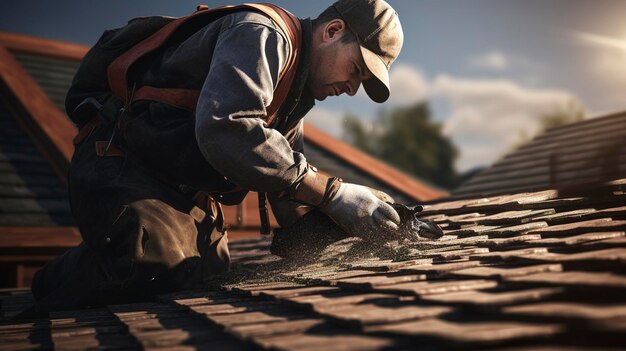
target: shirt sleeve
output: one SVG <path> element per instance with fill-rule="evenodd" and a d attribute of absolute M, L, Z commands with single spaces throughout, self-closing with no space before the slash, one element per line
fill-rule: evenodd
<path fill-rule="evenodd" d="M 268 199 L 275 217 L 278 223 L 282 227 L 288 227 L 294 224 L 303 216 L 314 208 L 289 199 L 288 197 L 273 193 L 268 194 Z M 288 140 L 293 150 L 303 153 L 304 151 L 304 133 L 303 129 L 304 125 L 303 120 L 300 120 L 295 128 L 293 128 L 285 134 L 286 139 Z"/>
<path fill-rule="evenodd" d="M 207 161 L 226 178 L 244 189 L 261 192 L 274 192 L 284 190 L 303 176 L 306 171 L 306 161 L 303 153 L 293 150 L 288 140 L 276 130 L 269 128 L 263 119 L 266 115 L 266 107 L 271 103 L 279 74 L 285 63 L 289 47 L 284 36 L 271 26 L 252 22 L 234 23 L 222 31 L 217 40 L 210 68 L 199 97 L 196 113 L 196 138 L 200 149 Z"/>

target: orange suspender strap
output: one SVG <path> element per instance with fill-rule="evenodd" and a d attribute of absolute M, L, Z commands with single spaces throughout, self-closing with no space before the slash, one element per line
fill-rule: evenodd
<path fill-rule="evenodd" d="M 299 60 L 299 55 L 302 45 L 302 31 L 299 19 L 280 7 L 270 4 L 265 3 L 261 4 L 249 4 L 271 17 L 288 36 L 290 44 L 289 56 L 284 67 L 279 76 L 279 80 L 276 88 L 274 92 L 272 101 L 266 109 L 267 119 L 266 121 L 269 126 L 274 119 L 279 109 L 286 99 L 292 84 L 295 78 Z"/>
<path fill-rule="evenodd" d="M 268 125 L 273 121 L 280 107 L 285 101 L 296 74 L 299 58 L 299 52 L 302 44 L 300 20 L 280 7 L 270 4 L 263 3 L 261 4 L 246 4 L 235 6 L 224 6 L 210 10 L 202 9 L 191 15 L 174 20 L 146 39 L 137 44 L 114 60 L 107 69 L 108 82 L 112 92 L 123 99 L 128 104 L 129 95 L 127 77 L 130 66 L 142 57 L 162 46 L 181 25 L 192 19 L 222 11 L 223 12 L 245 9 L 253 9 L 261 12 L 269 17 L 288 35 L 290 44 L 289 56 L 284 67 L 279 76 L 279 80 L 270 105 L 266 107 L 267 117 L 266 121 Z M 142 86 L 132 94 L 134 100 L 151 100 L 161 102 L 191 111 L 195 111 L 200 91 L 194 89 L 160 88 L 148 86 Z"/>

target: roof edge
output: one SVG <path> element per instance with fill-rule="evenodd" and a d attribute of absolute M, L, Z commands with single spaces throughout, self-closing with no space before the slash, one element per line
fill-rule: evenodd
<path fill-rule="evenodd" d="M 39 248 L 43 247 L 50 248 L 68 248 L 77 246 L 82 240 L 79 229 L 72 226 L 46 227 L 41 226 L 39 227 L 0 227 L 0 248 Z"/>
<path fill-rule="evenodd" d="M 8 49 L 0 44 L 0 79 L 12 93 L 22 109 L 26 112 L 26 116 L 22 117 L 29 128 L 37 134 L 41 134 L 56 150 L 63 160 L 63 167 L 67 167 L 74 151 L 72 140 L 76 132 L 76 128 L 57 107 L 50 98 L 15 59 Z M 49 150 L 41 150 L 46 152 Z"/>
<path fill-rule="evenodd" d="M 598 120 L 604 120 L 614 118 L 623 118 L 626 113 L 626 110 L 620 110 L 622 111 L 617 111 L 609 113 L 603 114 L 595 115 L 591 117 L 587 117 L 583 120 L 577 121 L 563 125 L 547 129 L 538 135 L 539 136 L 549 133 L 557 132 L 559 131 L 568 129 L 591 123 L 595 123 Z"/>
<path fill-rule="evenodd" d="M 12 51 L 28 53 L 41 55 L 49 57 L 53 57 L 80 61 L 90 48 L 86 46 L 49 39 L 39 38 L 27 35 L 3 32 L 0 32 L 0 45 Z"/>

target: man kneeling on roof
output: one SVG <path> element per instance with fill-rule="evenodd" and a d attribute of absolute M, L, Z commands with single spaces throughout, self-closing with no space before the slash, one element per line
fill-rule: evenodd
<path fill-rule="evenodd" d="M 32 290 L 42 309 L 53 310 L 140 300 L 164 292 L 187 288 L 207 277 L 228 270 L 229 256 L 219 205 L 240 203 L 248 191 L 267 193 L 280 226 L 289 227 L 310 210 L 317 209 L 348 234 L 374 240 L 379 236 L 390 236 L 397 229 L 401 219 L 385 194 L 318 174 L 303 156 L 303 117 L 313 106 L 315 101 L 342 94 L 355 95 L 361 83 L 372 100 L 383 103 L 390 95 L 388 69 L 401 50 L 403 36 L 397 13 L 383 0 L 339 0 L 314 19 L 298 19 L 283 9 L 269 4 L 252 4 L 212 9 L 200 7 L 193 15 L 177 19 L 162 17 L 145 17 L 132 20 L 125 27 L 106 31 L 83 60 L 66 98 L 66 111 L 79 128 L 69 175 L 70 203 L 84 242 L 49 263 L 35 275 Z"/>

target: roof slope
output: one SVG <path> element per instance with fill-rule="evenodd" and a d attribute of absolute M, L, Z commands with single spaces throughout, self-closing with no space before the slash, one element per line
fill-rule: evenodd
<path fill-rule="evenodd" d="M 626 111 L 615 114 L 594 118 L 560 127 L 551 129 L 539 135 L 531 141 L 498 161 L 494 165 L 480 173 L 453 192 L 455 197 L 480 196 L 541 190 L 555 188 L 566 188 L 577 187 L 584 184 L 626 177 Z"/>
<path fill-rule="evenodd" d="M 0 102 L 0 226 L 43 226 L 72 225 L 74 221 L 71 215 L 67 198 L 67 188 L 58 175 L 39 151 L 22 128 L 12 116 L 4 103 Z"/>
<path fill-rule="evenodd" d="M 444 202 L 426 207 L 420 216 L 440 223 L 446 234 L 440 240 L 374 249 L 355 239 L 347 239 L 334 244 L 308 264 L 285 261 L 268 253 L 268 240 L 262 239 L 235 242 L 230 246 L 236 267 L 227 276 L 217 278 L 196 290 L 162 296 L 153 302 L 111 306 L 101 309 L 54 313 L 49 319 L 5 322 L 0 328 L 0 341 L 9 348 L 55 347 L 215 347 L 227 349 L 335 350 L 412 349 L 548 349 L 552 350 L 618 348 L 626 346 L 626 196 L 626 178 L 574 196 L 548 191 Z M 21 291 L 1 296 L 3 317 L 13 316 L 29 304 L 30 295 Z"/>
<path fill-rule="evenodd" d="M 71 59 L 50 57 L 37 54 L 13 51 L 12 54 L 19 63 L 52 100 L 57 108 L 61 111 L 65 111 L 65 96 L 70 87 L 73 78 L 79 66 L 79 62 Z"/>

